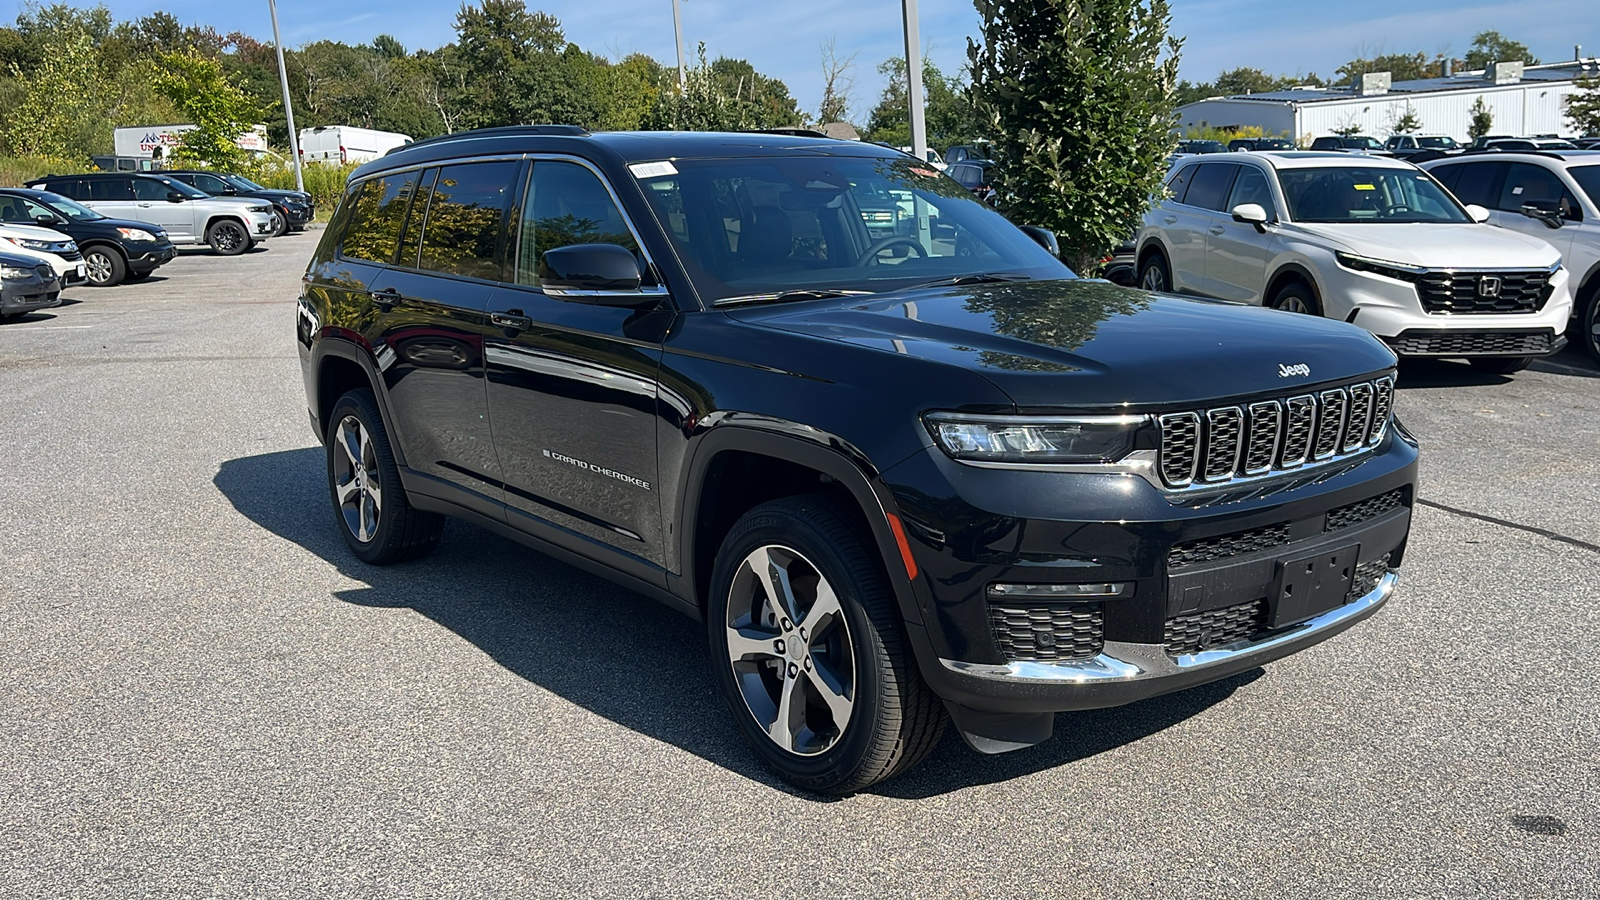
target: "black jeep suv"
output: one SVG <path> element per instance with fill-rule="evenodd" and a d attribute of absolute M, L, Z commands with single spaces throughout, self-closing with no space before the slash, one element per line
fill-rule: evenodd
<path fill-rule="evenodd" d="M 141 280 L 175 257 L 177 251 L 161 227 L 140 221 L 109 218 L 66 197 L 46 191 L 26 188 L 2 188 L 0 192 L 0 222 L 41 226 L 62 232 L 72 237 L 82 253 L 88 282 L 97 287 L 110 287 L 126 281 Z"/>
<path fill-rule="evenodd" d="M 850 792 L 906 769 L 933 748 L 950 719 L 977 750 L 1000 753 L 1047 739 L 1057 712 L 1122 704 L 1248 670 L 1319 642 L 1371 615 L 1391 596 L 1407 541 L 1418 447 L 1392 418 L 1395 356 L 1363 329 L 1311 317 L 1161 296 L 1077 277 L 1043 248 L 1054 236 L 1019 229 L 928 165 L 871 144 L 760 134 L 592 134 L 570 127 L 528 125 L 418 141 L 358 169 L 310 264 L 298 306 L 298 336 L 312 427 L 323 443 L 336 523 L 357 558 L 380 565 L 426 554 L 441 536 L 441 515 L 459 516 L 643 592 L 705 622 L 718 684 L 753 750 L 788 781 L 819 792 Z M 891 197 L 906 226 L 876 237 L 860 198 Z"/>

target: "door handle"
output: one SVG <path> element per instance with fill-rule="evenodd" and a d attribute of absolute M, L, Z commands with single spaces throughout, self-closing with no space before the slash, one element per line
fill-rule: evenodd
<path fill-rule="evenodd" d="M 1166 216 L 1163 220 L 1165 224 L 1170 225 L 1176 224 L 1179 219 L 1175 216 Z"/>
<path fill-rule="evenodd" d="M 373 303 L 386 312 L 403 302 L 405 298 L 393 288 L 386 288 L 375 291 L 368 291 Z"/>
<path fill-rule="evenodd" d="M 531 317 L 520 314 L 521 310 L 511 310 L 505 313 L 494 312 L 490 314 L 490 320 L 493 325 L 511 331 L 523 331 L 531 328 L 533 323 Z"/>
<path fill-rule="evenodd" d="M 1225 228 L 1219 224 L 1211 226 L 1208 230 L 1209 234 L 1214 235 L 1221 235 L 1225 233 Z"/>

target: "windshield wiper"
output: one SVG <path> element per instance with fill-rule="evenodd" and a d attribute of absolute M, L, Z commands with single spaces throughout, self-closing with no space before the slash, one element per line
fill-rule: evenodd
<path fill-rule="evenodd" d="M 959 275 L 927 281 L 912 285 L 901 290 L 909 290 L 932 287 L 970 285 L 975 284 L 1024 281 L 1031 280 L 1030 276 L 1017 273 L 991 272 L 984 272 Z"/>
<path fill-rule="evenodd" d="M 759 303 L 769 303 L 817 299 L 828 299 L 841 297 L 869 295 L 874 292 L 862 290 L 828 289 L 795 289 L 782 291 L 747 295 L 725 298 L 714 301 L 713 306 L 718 307 Z"/>

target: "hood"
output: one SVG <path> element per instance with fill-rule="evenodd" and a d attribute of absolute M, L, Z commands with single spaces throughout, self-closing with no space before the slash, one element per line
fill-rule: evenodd
<path fill-rule="evenodd" d="M 1365 330 L 1339 322 L 1254 307 L 1158 295 L 1091 279 L 962 286 L 785 306 L 754 307 L 729 313 L 742 321 L 957 366 L 984 376 L 1024 408 L 1090 409 L 1130 404 L 1156 406 L 1188 405 L 1261 393 L 1285 393 L 1325 382 L 1350 379 L 1394 366 L 1394 354 Z M 1307 365 L 1311 374 L 1281 375 L 1281 371 Z"/>
<path fill-rule="evenodd" d="M 1355 254 L 1379 260 L 1433 268 L 1546 268 L 1560 260 L 1559 251 L 1543 240 L 1486 224 L 1370 223 L 1349 224 L 1285 223 L 1281 228 L 1286 232 L 1296 229 Z"/>
<path fill-rule="evenodd" d="M 310 198 L 308 193 L 282 189 L 263 189 L 250 192 L 248 196 L 279 201 L 297 201 L 301 203 L 308 202 Z"/>
<path fill-rule="evenodd" d="M 95 220 L 70 222 L 67 227 L 85 230 L 101 229 L 107 232 L 122 228 L 142 230 L 153 234 L 162 235 L 166 233 L 164 227 L 150 222 L 120 219 L 109 217 Z"/>
<path fill-rule="evenodd" d="M 71 237 L 58 231 L 36 226 L 17 224 L 5 224 L 0 226 L 0 236 L 31 240 L 58 242 L 73 241 Z"/>

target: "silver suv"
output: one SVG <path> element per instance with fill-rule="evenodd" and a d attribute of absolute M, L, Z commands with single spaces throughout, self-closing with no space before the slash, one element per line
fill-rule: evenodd
<path fill-rule="evenodd" d="M 107 216 L 159 225 L 175 245 L 207 244 L 220 255 L 238 255 L 277 232 L 280 222 L 269 201 L 244 198 L 214 198 L 176 179 L 156 174 L 103 173 L 62 176 L 51 175 L 28 183 L 28 187 L 50 191 L 69 197 Z"/>

